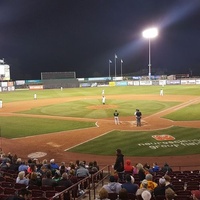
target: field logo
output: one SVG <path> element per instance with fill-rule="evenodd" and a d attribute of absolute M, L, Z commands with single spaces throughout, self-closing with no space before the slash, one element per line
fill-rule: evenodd
<path fill-rule="evenodd" d="M 173 136 L 169 135 L 153 135 L 152 137 L 158 141 L 162 141 L 171 140 L 175 140 L 175 138 Z"/>

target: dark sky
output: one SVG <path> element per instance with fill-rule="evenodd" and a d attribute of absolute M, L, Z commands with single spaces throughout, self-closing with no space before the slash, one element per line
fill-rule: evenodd
<path fill-rule="evenodd" d="M 123 74 L 128 74 L 142 70 L 148 73 L 148 40 L 142 37 L 142 31 L 152 26 L 157 26 L 159 30 L 159 36 L 151 40 L 152 74 L 159 73 L 160 68 L 165 74 L 184 73 L 191 73 L 194 75 L 200 75 L 200 0 L 16 0 L 0 0 L 0 59 L 4 58 L 6 63 L 10 65 L 11 69 L 11 79 L 15 80 L 24 79 L 41 79 L 41 72 L 48 72 L 75 71 L 78 78 L 87 77 L 108 76 L 109 63 L 109 59 L 112 60 L 111 69 L 111 74 L 114 75 L 114 70 L 115 52 L 118 57 L 116 67 L 118 76 L 120 74 L 121 58 L 123 61 Z"/>

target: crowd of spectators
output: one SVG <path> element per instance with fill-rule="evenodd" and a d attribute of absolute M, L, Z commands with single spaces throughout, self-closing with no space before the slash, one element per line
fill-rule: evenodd
<path fill-rule="evenodd" d="M 110 193 L 117 193 L 119 199 L 128 199 L 128 194 L 133 194 L 140 197 L 145 200 L 150 200 L 152 196 L 156 197 L 161 195 L 165 196 L 166 200 L 172 200 L 176 195 L 176 193 L 169 174 L 174 170 L 166 163 L 161 167 L 155 162 L 151 165 L 147 163 L 144 164 L 138 163 L 135 166 L 131 164 L 131 160 L 122 161 L 124 156 L 118 148 L 116 154 L 117 156 L 113 174 L 109 178 L 109 182 L 103 186 L 99 192 L 99 199 L 108 199 Z M 53 158 L 49 160 L 45 159 L 41 161 L 38 159 L 33 159 L 23 160 L 16 155 L 9 154 L 2 154 L 0 161 L 0 176 L 4 176 L 4 171 L 11 171 L 17 175 L 15 182 L 26 185 L 28 189 L 34 186 L 53 186 L 51 187 L 60 186 L 67 188 L 78 182 L 79 178 L 89 177 L 100 169 L 96 161 L 87 163 L 83 161 L 70 162 L 68 165 L 64 162 L 58 163 Z M 192 191 L 193 199 L 199 199 L 200 193 L 199 191 Z M 163 176 L 159 178 L 156 183 L 154 177 L 158 172 L 162 172 Z M 31 195 L 23 190 L 20 195 Z M 135 180 L 136 176 L 138 180 Z M 122 162 L 124 166 L 121 165 Z"/>
<path fill-rule="evenodd" d="M 23 160 L 16 155 L 12 155 L 11 153 L 6 154 L 2 153 L 0 160 L 0 176 L 4 177 L 9 172 L 16 176 L 14 182 L 28 186 L 25 188 L 30 189 L 34 186 L 42 187 L 43 186 L 50 186 L 54 187 L 59 186 L 64 186 L 66 189 L 85 177 L 89 177 L 100 169 L 96 161 L 92 162 L 86 163 L 86 161 L 82 161 L 76 160 L 76 162 L 70 162 L 68 165 L 64 162 L 58 163 L 53 158 L 49 160 L 45 159 L 41 161 L 38 159 L 31 159 Z M 21 196 L 27 195 L 22 192 Z"/>

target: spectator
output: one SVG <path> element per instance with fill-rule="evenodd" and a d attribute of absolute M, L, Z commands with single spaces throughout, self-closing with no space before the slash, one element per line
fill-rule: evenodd
<path fill-rule="evenodd" d="M 59 170 L 59 168 L 58 164 L 55 163 L 55 159 L 51 159 L 50 162 L 51 170 L 55 171 L 53 170 Z"/>
<path fill-rule="evenodd" d="M 152 195 L 151 194 L 148 190 L 146 190 L 142 192 L 141 196 L 143 200 L 150 200 Z"/>
<path fill-rule="evenodd" d="M 29 183 L 29 180 L 26 176 L 25 178 L 25 173 L 26 172 L 22 171 L 18 173 L 18 177 L 16 179 L 16 183 L 25 184 L 27 187 Z"/>
<path fill-rule="evenodd" d="M 28 168 L 27 171 L 28 173 L 37 172 L 37 168 L 35 164 L 36 163 L 30 163 Z"/>
<path fill-rule="evenodd" d="M 128 173 L 125 177 L 126 183 L 123 183 L 121 187 L 126 189 L 128 193 L 131 193 L 136 194 L 137 189 L 138 191 L 139 186 L 136 184 L 132 183 L 132 180 L 130 175 Z"/>
<path fill-rule="evenodd" d="M 160 178 L 159 180 L 159 184 L 154 190 L 154 195 L 156 196 L 161 195 L 165 195 L 165 179 L 164 178 Z"/>
<path fill-rule="evenodd" d="M 58 186 L 65 186 L 65 188 L 67 188 L 71 186 L 72 184 L 71 180 L 69 180 L 68 175 L 65 171 L 62 175 L 62 177 L 57 183 Z"/>
<path fill-rule="evenodd" d="M 193 200 L 200 200 L 200 190 L 192 190 L 191 192 Z"/>
<path fill-rule="evenodd" d="M 165 163 L 161 170 L 162 172 L 167 173 L 172 172 L 173 171 L 171 167 L 166 163 Z"/>
<path fill-rule="evenodd" d="M 145 174 L 150 173 L 151 173 L 151 166 L 147 163 L 146 162 L 143 166 L 144 170 L 145 170 Z"/>
<path fill-rule="evenodd" d="M 152 170 L 153 172 L 157 172 L 161 169 L 160 168 L 156 162 L 154 164 L 153 162 Z"/>
<path fill-rule="evenodd" d="M 61 179 L 61 174 L 59 170 L 56 170 L 53 177 L 51 178 L 53 179 L 57 182 L 56 183 Z"/>
<path fill-rule="evenodd" d="M 152 174 L 147 174 L 146 177 L 146 179 L 148 183 L 147 189 L 151 192 L 153 192 L 154 188 L 155 188 L 159 185 L 153 181 L 153 177 Z"/>
<path fill-rule="evenodd" d="M 99 167 L 96 160 L 95 162 L 94 160 L 93 165 L 93 166 L 97 168 L 99 172 Z"/>
<path fill-rule="evenodd" d="M 84 163 L 82 162 L 80 162 L 79 165 L 79 167 L 76 172 L 76 176 L 79 177 L 85 177 L 89 176 L 89 172 L 87 168 L 86 170 Z"/>
<path fill-rule="evenodd" d="M 39 173 L 41 177 L 45 177 L 46 175 L 46 173 L 48 170 L 45 165 L 41 165 L 43 166 L 39 169 L 41 170 L 38 170 L 38 174 Z"/>
<path fill-rule="evenodd" d="M 51 186 L 55 186 L 56 185 L 56 181 L 52 179 L 52 174 L 51 170 L 48 170 L 46 173 L 46 177 L 43 177 L 42 180 L 42 186 L 45 185 Z"/>
<path fill-rule="evenodd" d="M 143 180 L 144 180 L 146 175 L 145 174 L 145 169 L 144 169 L 142 164 L 140 163 L 138 163 L 136 167 L 137 167 L 139 179 L 141 183 Z"/>
<path fill-rule="evenodd" d="M 119 192 L 122 188 L 120 183 L 116 182 L 116 180 L 114 176 L 110 176 L 109 181 L 109 183 L 108 184 L 103 186 L 104 189 L 109 193 L 119 193 Z"/>
<path fill-rule="evenodd" d="M 10 167 L 10 161 L 6 159 L 5 160 L 4 159 L 0 165 L 0 170 L 8 170 Z"/>
<path fill-rule="evenodd" d="M 124 165 L 124 169 L 125 173 L 131 174 L 132 176 L 133 172 L 134 167 L 131 165 L 131 161 L 130 160 L 126 160 L 126 164 Z"/>
<path fill-rule="evenodd" d="M 146 179 L 144 179 L 141 184 L 142 187 L 137 190 L 136 195 L 137 196 L 141 195 L 143 191 L 147 190 L 148 183 Z"/>
<path fill-rule="evenodd" d="M 90 174 L 93 174 L 97 172 L 98 170 L 94 165 L 94 163 L 93 162 L 89 162 L 89 164 L 88 169 Z"/>
<path fill-rule="evenodd" d="M 11 163 L 10 168 L 9 169 L 14 171 L 17 172 L 18 172 L 18 169 L 22 162 L 21 158 L 17 158 L 17 160 Z"/>
<path fill-rule="evenodd" d="M 119 192 L 119 198 L 117 199 L 122 200 L 129 200 L 128 195 L 128 193 L 126 189 L 124 188 L 122 188 Z"/>
<path fill-rule="evenodd" d="M 71 168 L 71 161 L 69 167 L 66 166 L 65 162 L 61 162 L 60 167 L 59 165 L 59 169 L 61 176 L 64 172 L 68 172 Z"/>
<path fill-rule="evenodd" d="M 19 173 L 21 171 L 25 171 L 26 173 L 28 169 L 28 165 L 24 162 L 26 161 L 22 161 L 18 168 Z"/>
<path fill-rule="evenodd" d="M 173 190 L 175 190 L 172 184 L 171 183 L 171 177 L 167 175 L 164 176 L 165 182 L 165 189 L 170 188 Z"/>
<path fill-rule="evenodd" d="M 121 151 L 121 149 L 117 149 L 116 152 L 116 157 L 117 155 L 116 160 L 114 167 L 114 169 L 118 174 L 119 180 L 122 181 L 123 179 L 124 164 L 124 156 Z"/>
<path fill-rule="evenodd" d="M 100 192 L 99 190 L 99 197 L 95 199 L 98 200 L 109 200 L 108 197 L 108 193 L 104 188 L 101 188 Z"/>
<path fill-rule="evenodd" d="M 29 176 L 29 186 L 36 185 L 37 186 L 41 186 L 42 184 L 41 182 L 41 178 L 36 172 L 32 172 Z"/>
<path fill-rule="evenodd" d="M 173 192 L 175 191 L 170 188 L 167 188 L 165 191 L 165 196 L 166 200 L 173 200 L 175 196 L 177 196 L 175 192 Z"/>

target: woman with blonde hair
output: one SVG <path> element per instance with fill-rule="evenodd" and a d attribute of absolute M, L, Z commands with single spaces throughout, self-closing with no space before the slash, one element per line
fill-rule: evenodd
<path fill-rule="evenodd" d="M 22 171 L 18 173 L 18 176 L 16 180 L 16 183 L 25 184 L 27 187 L 29 183 L 29 180 L 26 176 L 25 178 L 25 173 L 26 172 Z"/>
<path fill-rule="evenodd" d="M 107 193 L 106 189 L 102 188 L 101 189 L 99 192 L 99 198 L 96 198 L 96 200 L 109 200 L 108 197 L 108 191 Z"/>

